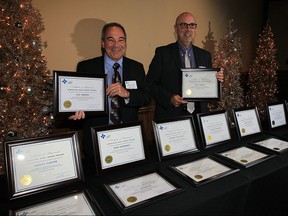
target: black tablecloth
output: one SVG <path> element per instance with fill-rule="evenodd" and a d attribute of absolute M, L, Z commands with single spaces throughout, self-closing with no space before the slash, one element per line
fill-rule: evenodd
<path fill-rule="evenodd" d="M 0 215 L 8 215 L 9 209 L 16 209 L 24 207 L 42 199 L 48 199 L 60 194 L 63 194 L 76 189 L 83 188 L 88 190 L 99 204 L 105 215 L 207 215 L 288 215 L 288 206 L 285 198 L 288 193 L 288 153 L 277 154 L 273 157 L 267 160 L 248 168 L 239 167 L 240 171 L 200 186 L 196 187 L 188 181 L 169 168 L 169 166 L 187 162 L 207 156 L 213 155 L 226 149 L 245 145 L 247 141 L 233 139 L 233 141 L 212 147 L 199 152 L 185 155 L 163 161 L 158 161 L 156 146 L 155 144 L 149 146 L 149 157 L 146 163 L 120 170 L 115 170 L 99 176 L 93 175 L 86 175 L 83 184 L 74 185 L 17 199 L 10 201 L 7 198 L 7 190 L 6 175 L 0 177 L 1 184 L 0 199 Z M 136 207 L 130 211 L 124 212 L 115 204 L 104 188 L 103 184 L 116 180 L 137 175 L 154 170 L 158 170 L 170 179 L 174 181 L 183 188 L 180 192 L 167 196 L 155 200 Z"/>

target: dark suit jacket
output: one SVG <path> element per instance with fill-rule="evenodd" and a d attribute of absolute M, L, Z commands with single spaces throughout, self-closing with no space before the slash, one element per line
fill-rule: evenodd
<path fill-rule="evenodd" d="M 134 60 L 130 59 L 126 57 L 123 57 L 123 67 L 122 71 L 123 71 L 122 84 L 125 88 L 125 81 L 136 81 L 137 85 L 137 89 L 127 89 L 130 93 L 130 99 L 128 104 L 125 104 L 124 100 L 125 99 L 121 98 L 120 105 L 120 114 L 123 122 L 138 121 L 138 109 L 142 106 L 146 106 L 150 104 L 150 97 L 146 89 L 145 78 L 145 72 L 144 68 L 142 64 Z M 105 74 L 104 63 L 104 56 L 100 56 L 102 57 L 98 57 L 80 62 L 78 63 L 77 68 L 77 72 L 90 73 Z"/>
<path fill-rule="evenodd" d="M 137 89 L 127 89 L 130 93 L 130 99 L 128 104 L 125 104 L 124 99 L 121 99 L 120 104 L 120 112 L 123 123 L 129 122 L 138 121 L 138 111 L 141 106 L 146 106 L 150 104 L 151 98 L 146 88 L 145 75 L 146 77 L 144 68 L 142 64 L 134 60 L 130 59 L 126 57 L 123 57 L 122 74 L 122 84 L 125 88 L 125 81 L 136 81 L 137 85 Z M 109 115 L 103 117 L 85 118 L 84 120 L 70 121 L 70 126 L 75 129 L 82 129 L 83 133 L 82 138 L 82 144 L 83 152 L 85 157 L 84 166 L 85 171 L 92 174 L 95 170 L 95 166 L 93 150 L 93 145 L 91 131 L 91 127 L 105 126 L 109 124 Z M 104 56 L 100 56 L 95 58 L 82 61 L 78 63 L 77 68 L 77 72 L 80 73 L 101 74 L 105 74 Z"/>
<path fill-rule="evenodd" d="M 181 116 L 190 114 L 186 110 L 185 104 L 177 108 L 176 108 L 171 104 L 170 100 L 172 95 L 176 94 L 181 95 L 181 71 L 180 69 L 182 66 L 177 42 L 168 45 L 156 48 L 154 56 L 150 64 L 148 73 L 146 79 L 150 93 L 155 100 L 156 104 L 154 120 Z M 200 66 L 204 66 L 207 68 L 212 68 L 212 61 L 211 54 L 207 51 L 193 45 L 193 50 L 195 58 L 197 68 Z M 195 103 L 195 109 L 194 113 L 207 111 L 207 103 L 201 103 L 197 102 L 199 103 Z"/>

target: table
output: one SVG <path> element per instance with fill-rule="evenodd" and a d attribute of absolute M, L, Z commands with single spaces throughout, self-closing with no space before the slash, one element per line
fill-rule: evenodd
<path fill-rule="evenodd" d="M 232 142 L 230 142 L 212 147 L 199 152 L 160 162 L 158 162 L 156 145 L 149 145 L 149 157 L 147 163 L 121 170 L 114 171 L 101 176 L 91 175 L 86 176 L 83 184 L 71 186 L 11 201 L 6 200 L 7 190 L 5 176 L 0 176 L 0 182 L 1 186 L 0 193 L 0 215 L 8 215 L 9 209 L 16 209 L 34 203 L 40 199 L 52 197 L 70 191 L 81 188 L 85 188 L 91 193 L 102 209 L 105 215 L 121 215 L 121 211 L 117 207 L 104 189 L 103 184 L 119 179 L 140 174 L 147 171 L 158 170 L 177 183 L 184 189 L 178 193 L 135 208 L 133 211 L 123 213 L 123 215 L 248 215 L 252 214 L 263 215 L 288 215 L 288 206 L 285 198 L 288 192 L 288 153 L 278 154 L 274 157 L 249 168 L 240 168 L 240 171 L 216 180 L 207 184 L 196 187 L 174 172 L 168 166 L 188 162 L 233 147 L 244 145 L 246 141 L 238 141 L 234 133 Z"/>

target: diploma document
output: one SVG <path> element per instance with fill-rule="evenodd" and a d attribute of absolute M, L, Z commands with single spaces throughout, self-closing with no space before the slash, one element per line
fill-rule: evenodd
<path fill-rule="evenodd" d="M 84 177 L 82 167 L 80 155 L 80 149 L 78 139 L 78 132 L 72 131 L 73 132 L 68 132 L 33 138 L 9 141 L 5 142 L 5 152 L 7 160 L 6 166 L 9 188 L 9 193 L 10 199 L 12 199 L 37 193 L 46 190 L 51 190 L 57 187 L 62 187 L 82 181 Z"/>
<path fill-rule="evenodd" d="M 177 188 L 166 180 L 160 175 L 155 172 L 153 173 L 147 174 L 139 177 L 133 178 L 129 180 L 119 182 L 114 184 L 114 183 L 109 185 L 108 188 L 120 201 L 123 206 L 126 207 L 132 206 L 150 199 L 173 191 L 177 189 Z"/>
<path fill-rule="evenodd" d="M 106 169 L 117 166 L 130 163 L 137 161 L 144 160 L 145 156 L 144 146 L 142 134 L 141 125 L 135 125 L 137 126 L 126 127 L 100 131 L 97 131 L 97 137 L 100 159 L 102 169 Z"/>
<path fill-rule="evenodd" d="M 227 158 L 237 163 L 246 167 L 250 166 L 270 157 L 270 155 L 261 152 L 244 146 L 238 148 L 230 150 L 221 153 L 219 154 L 226 158 Z"/>
<path fill-rule="evenodd" d="M 13 174 L 15 181 L 15 191 L 19 192 L 47 185 L 61 182 L 72 179 L 77 178 L 77 172 L 74 153 L 72 143 L 72 139 L 68 138 L 56 140 L 41 142 L 34 144 L 19 146 L 12 147 L 13 163 Z"/>
<path fill-rule="evenodd" d="M 204 182 L 208 180 L 215 180 L 228 174 L 238 171 L 231 168 L 208 157 L 206 157 L 198 160 L 187 163 L 173 167 L 172 168 L 177 171 L 184 176 L 190 178 L 196 183 Z"/>
<path fill-rule="evenodd" d="M 158 144 L 158 148 L 163 157 L 179 153 L 198 150 L 196 144 L 194 133 L 194 129 L 193 128 L 191 119 L 189 118 L 190 119 L 179 120 L 167 122 L 159 123 L 154 125 L 155 132 L 158 136 L 157 138 Z"/>
<path fill-rule="evenodd" d="M 286 120 L 286 116 L 284 105 L 284 103 L 279 104 L 269 105 L 268 106 L 268 110 L 270 125 L 271 128 L 275 128 L 286 125 L 287 124 Z"/>
<path fill-rule="evenodd" d="M 202 136 L 205 142 L 206 146 L 218 143 L 229 140 L 231 139 L 227 117 L 226 112 L 220 112 L 222 113 L 217 113 L 205 115 L 199 115 L 200 119 Z"/>
<path fill-rule="evenodd" d="M 263 140 L 253 143 L 255 144 L 272 150 L 278 152 L 280 152 L 288 149 L 288 142 L 280 139 L 274 138 L 270 138 L 268 139 Z"/>
<path fill-rule="evenodd" d="M 70 114 L 80 110 L 84 111 L 88 114 L 99 114 L 106 114 L 107 108 L 107 98 L 105 90 L 106 88 L 106 76 L 84 74 L 82 73 L 59 71 L 54 71 L 54 111 L 56 115 L 61 114 L 70 115 Z"/>
<path fill-rule="evenodd" d="M 220 82 L 217 80 L 216 75 L 219 69 L 201 69 L 197 68 L 195 69 L 181 69 L 182 71 L 182 97 L 185 99 L 193 101 L 214 100 L 219 100 L 221 95 L 220 90 L 221 90 L 220 86 Z"/>
<path fill-rule="evenodd" d="M 81 215 L 85 216 L 90 215 L 97 215 L 94 211 L 89 202 L 86 195 L 83 193 L 77 193 L 79 194 L 75 194 L 61 198 L 38 204 L 33 206 L 18 210 L 15 213 L 16 216 L 31 215 L 44 215 L 72 215 L 76 216 Z"/>
<path fill-rule="evenodd" d="M 249 135 L 256 134 L 261 132 L 261 128 L 259 120 L 258 113 L 256 112 L 256 108 L 254 109 L 250 109 L 238 111 L 235 112 L 235 115 L 237 122 L 238 131 L 240 135 L 240 137 L 244 137 Z"/>

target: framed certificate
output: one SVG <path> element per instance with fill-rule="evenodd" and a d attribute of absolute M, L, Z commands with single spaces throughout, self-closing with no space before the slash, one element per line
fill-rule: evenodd
<path fill-rule="evenodd" d="M 270 137 L 272 138 L 269 138 L 253 142 L 252 145 L 258 146 L 262 148 L 267 149 L 275 153 L 279 153 L 279 154 L 287 151 L 288 149 L 288 142 L 287 140 L 283 140 L 275 137 Z"/>
<path fill-rule="evenodd" d="M 235 148 L 218 153 L 216 154 L 219 156 L 225 159 L 243 167 L 247 168 L 253 166 L 270 158 L 276 156 L 274 155 L 269 153 L 265 153 L 261 151 L 259 151 L 253 148 L 246 146 L 240 146 L 242 147 Z"/>
<path fill-rule="evenodd" d="M 176 157 L 184 154 L 196 152 L 200 149 L 198 145 L 195 131 L 195 127 L 193 119 L 190 115 L 189 117 L 184 117 L 166 120 L 156 121 L 152 122 L 157 148 L 159 161 L 173 157 Z"/>
<path fill-rule="evenodd" d="M 229 164 L 224 162 L 221 162 L 216 158 L 209 157 L 205 157 L 191 162 L 170 166 L 170 168 L 183 177 L 189 182 L 190 182 L 196 187 L 218 179 L 239 171 L 239 169 Z"/>
<path fill-rule="evenodd" d="M 134 122 L 132 123 L 126 123 L 115 125 L 111 125 L 100 127 L 92 127 L 91 129 L 92 137 L 95 159 L 97 174 L 99 175 L 103 173 L 128 166 L 137 164 L 147 162 L 147 147 L 144 139 L 143 132 L 143 122 Z"/>
<path fill-rule="evenodd" d="M 222 111 L 218 111 L 206 113 L 197 114 L 198 121 L 200 132 L 202 142 L 204 146 L 204 148 L 208 148 L 216 145 L 230 141 L 231 141 L 231 137 L 228 118 L 227 113 L 228 112 L 224 110 Z"/>
<path fill-rule="evenodd" d="M 84 180 L 79 147 L 77 132 L 71 132 L 43 137 L 19 140 L 10 141 L 4 142 L 5 150 L 5 154 L 8 185 L 9 191 L 9 198 L 12 199 L 30 195 L 44 191 L 55 189 L 55 188 L 67 186 L 67 184 L 73 184 L 78 183 Z"/>
<path fill-rule="evenodd" d="M 103 184 L 108 194 L 112 199 L 119 209 L 123 212 L 131 211 L 138 206 L 138 207 L 160 199 L 176 193 L 181 191 L 182 189 L 181 187 L 158 171 L 146 173 L 140 176 L 135 176 L 105 184 Z"/>
<path fill-rule="evenodd" d="M 181 69 L 182 73 L 182 96 L 185 100 L 194 101 L 204 101 L 209 100 L 207 101 L 220 100 L 221 98 L 221 84 L 216 77 L 216 73 L 221 69 L 217 68 L 205 69 L 199 68 L 194 69 L 192 68 L 188 68 L 190 69 L 184 68 L 186 69 Z"/>
<path fill-rule="evenodd" d="M 236 129 L 238 136 L 240 140 L 244 138 L 245 137 L 250 137 L 254 135 L 261 134 L 262 132 L 262 127 L 259 116 L 257 107 L 248 107 L 243 108 L 235 109 L 232 110 L 234 117 Z"/>
<path fill-rule="evenodd" d="M 108 110 L 107 105 L 106 87 L 107 85 L 106 76 L 104 73 L 103 75 L 79 73 L 66 71 L 53 71 L 53 78 L 54 84 L 53 88 L 54 94 L 54 112 L 55 116 L 60 115 L 65 116 L 69 116 L 80 110 L 85 111 L 86 116 L 94 116 L 107 115 Z"/>
<path fill-rule="evenodd" d="M 267 116 L 268 114 L 269 129 L 272 130 L 277 128 L 281 128 L 287 126 L 287 113 L 284 102 L 277 102 L 273 103 L 268 103 L 266 104 Z"/>
<path fill-rule="evenodd" d="M 11 210 L 12 214 L 10 215 L 95 215 L 100 216 L 104 215 L 103 211 L 97 202 L 90 194 L 87 190 L 83 191 L 78 191 L 68 194 L 52 199 L 29 206 L 19 209 L 15 210 Z"/>

